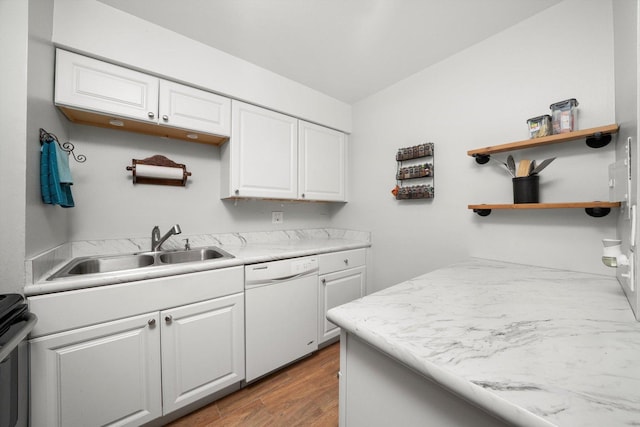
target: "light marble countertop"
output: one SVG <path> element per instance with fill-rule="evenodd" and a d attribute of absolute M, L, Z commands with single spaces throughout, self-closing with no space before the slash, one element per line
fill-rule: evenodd
<path fill-rule="evenodd" d="M 472 259 L 424 275 L 330 310 L 327 317 L 342 328 L 478 406 L 508 422 L 524 426 L 640 426 L 640 328 L 616 279 L 612 277 L 478 259 Z"/>
<path fill-rule="evenodd" d="M 370 247 L 370 233 L 357 231 L 330 229 L 309 229 L 307 230 L 288 230 L 269 232 L 230 233 L 211 235 L 173 236 L 163 247 L 167 249 L 181 249 L 183 244 L 182 238 L 189 237 L 192 248 L 211 246 L 216 246 L 233 255 L 233 259 L 201 261 L 169 265 L 157 265 L 110 273 L 91 274 L 74 277 L 46 280 L 49 276 L 75 257 L 132 253 L 149 250 L 150 239 L 119 239 L 96 241 L 75 242 L 56 248 L 28 261 L 26 269 L 34 282 L 24 287 L 24 294 L 28 296 L 136 281 L 269 261 L 347 250 Z"/>

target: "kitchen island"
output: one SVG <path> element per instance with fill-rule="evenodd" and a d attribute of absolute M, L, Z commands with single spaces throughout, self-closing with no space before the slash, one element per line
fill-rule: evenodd
<path fill-rule="evenodd" d="M 640 328 L 616 279 L 612 277 L 478 259 L 472 259 L 424 275 L 330 310 L 327 318 L 342 328 L 341 350 L 340 419 L 342 426 L 374 425 L 428 425 L 617 426 L 640 425 Z"/>

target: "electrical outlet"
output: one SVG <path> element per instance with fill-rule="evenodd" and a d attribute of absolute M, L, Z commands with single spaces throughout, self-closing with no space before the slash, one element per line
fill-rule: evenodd
<path fill-rule="evenodd" d="M 273 212 L 272 213 L 272 223 L 275 224 L 282 224 L 284 221 L 284 217 L 283 212 L 279 211 L 275 211 Z"/>

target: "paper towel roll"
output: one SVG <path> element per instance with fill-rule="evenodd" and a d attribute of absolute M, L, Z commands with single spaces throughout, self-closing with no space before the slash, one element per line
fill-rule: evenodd
<path fill-rule="evenodd" d="M 137 178 L 138 177 L 144 177 L 149 178 L 162 179 L 183 180 L 183 169 L 179 168 L 160 166 L 137 164 L 135 168 Z"/>

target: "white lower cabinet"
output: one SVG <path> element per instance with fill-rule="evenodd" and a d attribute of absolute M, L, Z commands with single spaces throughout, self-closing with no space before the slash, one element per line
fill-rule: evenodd
<path fill-rule="evenodd" d="M 210 394 L 242 380 L 245 372 L 244 355 L 244 298 L 242 293 L 230 296 L 163 311 L 160 316 L 162 325 L 162 338 L 161 342 L 162 368 L 163 409 L 165 414 L 184 406 Z"/>
<path fill-rule="evenodd" d="M 30 422 L 32 426 L 72 426 L 109 425 L 114 426 L 139 425 L 162 415 L 160 372 L 160 341 L 159 316 L 156 312 L 60 333 L 32 340 L 30 344 L 31 370 L 31 417 Z"/>
<path fill-rule="evenodd" d="M 337 337 L 340 333 L 340 329 L 326 318 L 326 314 L 329 309 L 349 302 L 364 296 L 366 287 L 366 280 L 365 249 L 356 249 L 358 250 L 345 251 L 320 255 L 319 259 L 320 273 L 318 287 L 318 345 Z"/>
<path fill-rule="evenodd" d="M 141 281 L 129 284 L 109 286 L 30 297 L 31 310 L 45 321 L 30 340 L 31 368 L 30 424 L 34 427 L 45 426 L 136 426 L 153 420 L 243 380 L 245 375 L 244 350 L 244 301 L 242 267 Z M 108 305 L 115 302 L 112 313 L 143 312 L 111 321 L 95 321 L 105 317 Z M 158 307 L 153 311 L 140 311 L 151 307 Z"/>
<path fill-rule="evenodd" d="M 470 403 L 439 384 L 432 378 L 427 378 L 386 353 L 352 334 L 344 332 L 340 337 L 339 410 L 339 426 L 344 427 L 360 426 L 375 427 L 400 426 L 476 427 L 503 427 L 512 426 Z"/>

